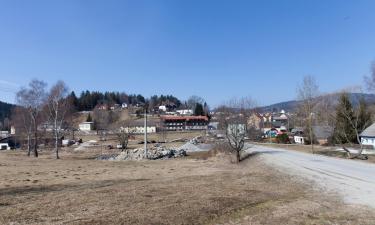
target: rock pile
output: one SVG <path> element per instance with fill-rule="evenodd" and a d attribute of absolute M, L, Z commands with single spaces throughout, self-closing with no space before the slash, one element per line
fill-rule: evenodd
<path fill-rule="evenodd" d="M 169 149 L 164 147 L 151 147 L 153 148 L 149 148 L 147 154 L 147 159 L 143 148 L 126 150 L 118 155 L 117 156 L 113 156 L 101 158 L 100 159 L 121 161 L 124 160 L 141 160 L 146 159 L 153 160 L 164 159 L 177 158 L 187 156 L 186 150 L 182 149 L 177 150 L 173 149 Z"/>

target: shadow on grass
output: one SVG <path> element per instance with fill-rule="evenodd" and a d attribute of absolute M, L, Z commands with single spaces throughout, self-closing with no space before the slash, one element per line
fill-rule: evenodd
<path fill-rule="evenodd" d="M 119 180 L 111 180 L 95 181 L 90 183 L 78 184 L 79 183 L 73 184 L 62 184 L 48 185 L 34 186 L 32 187 L 28 186 L 16 187 L 4 188 L 0 189 L 0 196 L 6 196 L 6 195 L 10 196 L 22 194 L 37 194 L 53 192 L 66 191 L 72 190 L 76 191 L 83 190 L 108 187 L 119 184 L 123 184 L 127 183 L 136 182 L 148 181 L 150 179 L 121 179 Z"/>

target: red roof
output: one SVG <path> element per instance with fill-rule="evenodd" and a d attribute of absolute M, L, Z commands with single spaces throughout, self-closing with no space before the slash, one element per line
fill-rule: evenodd
<path fill-rule="evenodd" d="M 203 120 L 208 121 L 208 117 L 206 116 L 161 116 L 160 118 L 163 120 L 187 120 L 185 121 L 194 120 Z"/>

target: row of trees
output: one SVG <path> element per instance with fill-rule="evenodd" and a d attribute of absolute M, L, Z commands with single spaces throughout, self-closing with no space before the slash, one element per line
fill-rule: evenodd
<path fill-rule="evenodd" d="M 38 157 L 38 139 L 39 129 L 43 126 L 47 126 L 52 130 L 55 142 L 55 148 L 56 158 L 59 159 L 59 141 L 61 138 L 63 128 L 67 126 L 66 119 L 72 108 L 72 103 L 70 98 L 68 98 L 68 87 L 63 81 L 59 81 L 48 90 L 45 82 L 38 80 L 32 80 L 27 87 L 23 87 L 17 92 L 16 97 L 17 107 L 15 107 L 12 116 L 12 123 L 16 126 L 17 132 L 25 134 L 27 141 L 28 157 L 33 152 L 35 157 Z"/>
<path fill-rule="evenodd" d="M 181 101 L 177 98 L 172 95 L 155 95 L 148 99 L 141 95 L 129 95 L 123 92 L 104 92 L 93 91 L 91 92 L 87 90 L 82 92 L 78 98 L 75 93 L 76 92 L 71 92 L 68 97 L 72 102 L 75 109 L 79 111 L 90 111 L 94 109 L 96 105 L 101 104 L 120 104 L 125 103 L 129 105 L 144 105 L 146 104 L 152 107 L 158 106 L 165 103 L 174 104 L 177 108 L 181 106 Z"/>
<path fill-rule="evenodd" d="M 297 99 L 301 101 L 296 113 L 298 124 L 303 124 L 304 132 L 307 137 L 307 142 L 311 144 L 311 149 L 314 154 L 314 144 L 316 140 L 316 135 L 313 129 L 314 126 L 327 126 L 333 128 L 333 133 L 329 140 L 332 144 L 337 144 L 342 145 L 344 149 L 350 154 L 349 150 L 346 149 L 344 145 L 349 144 L 360 144 L 360 151 L 357 157 L 361 155 L 363 147 L 360 139 L 360 135 L 372 122 L 372 117 L 368 106 L 362 95 L 358 95 L 349 94 L 350 91 L 344 90 L 337 94 L 321 94 L 313 76 L 305 76 L 302 83 L 298 88 L 298 95 Z M 361 90 L 353 90 L 357 92 Z M 358 97 L 360 99 L 353 99 Z"/>

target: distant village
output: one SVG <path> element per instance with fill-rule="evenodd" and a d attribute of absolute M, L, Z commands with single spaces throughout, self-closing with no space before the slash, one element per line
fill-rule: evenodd
<path fill-rule="evenodd" d="M 141 96 L 121 96 L 121 94 L 117 94 L 118 100 L 110 102 L 94 100 L 98 102 L 94 107 L 92 102 L 87 103 L 85 96 L 97 95 L 103 99 L 109 98 L 110 94 L 106 93 L 102 97 L 100 93 L 82 93 L 80 99 L 76 98 L 74 92 L 69 95 L 74 105 L 74 112 L 69 117 L 69 122 L 62 124 L 61 128 L 65 133 L 61 140 L 61 145 L 71 143 L 70 139 L 74 139 L 74 132 L 76 135 L 109 134 L 114 134 L 117 130 L 121 129 L 128 133 L 133 135 L 152 134 L 170 132 L 178 132 L 201 131 L 214 136 L 219 139 L 225 138 L 226 134 L 226 130 L 224 127 L 222 117 L 223 112 L 218 109 L 210 110 L 202 98 L 194 96 L 184 103 L 172 96 L 153 96 L 148 102 Z M 241 123 L 251 133 L 247 139 L 253 141 L 289 144 L 308 144 L 305 139 L 308 139 L 305 128 L 296 124 L 295 120 L 296 116 L 296 112 L 287 112 L 283 109 L 270 112 L 260 112 L 260 109 L 249 109 L 245 119 Z M 16 148 L 19 144 L 20 137 L 25 128 L 15 120 L 9 122 L 9 129 L 0 131 L 0 150 Z M 316 144 L 323 145 L 328 145 L 334 132 L 334 127 L 326 125 L 315 125 L 311 127 L 315 137 Z M 375 136 L 372 125 L 368 130 L 364 131 L 361 137 L 364 145 L 375 146 Z M 40 133 L 52 132 L 54 128 L 50 121 L 44 121 L 39 124 L 38 129 Z M 126 102 L 120 102 L 121 98 L 126 100 Z M 116 94 L 113 94 L 112 98 L 116 99 Z M 223 120 L 230 121 L 229 117 Z M 86 101 L 86 105 L 81 103 Z"/>

